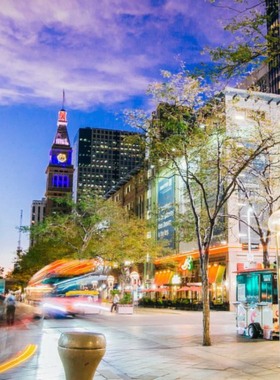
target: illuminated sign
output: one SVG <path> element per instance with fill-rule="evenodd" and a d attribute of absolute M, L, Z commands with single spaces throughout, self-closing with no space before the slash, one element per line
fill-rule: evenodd
<path fill-rule="evenodd" d="M 175 274 L 172 278 L 172 284 L 177 285 L 177 284 L 181 284 L 181 277 L 179 275 Z"/>
<path fill-rule="evenodd" d="M 193 258 L 190 256 L 188 256 L 185 261 L 184 263 L 181 267 L 182 270 L 192 270 L 194 266 L 193 262 Z"/>
<path fill-rule="evenodd" d="M 59 110 L 59 115 L 58 120 L 64 122 L 66 122 L 66 113 L 67 115 L 66 111 L 61 110 L 60 112 Z"/>
<path fill-rule="evenodd" d="M 174 221 L 175 182 L 173 175 L 172 177 L 163 179 L 158 182 L 158 203 L 159 213 L 157 223 L 157 236 L 158 240 L 168 240 L 170 248 L 175 248 L 174 229 L 173 223 Z"/>

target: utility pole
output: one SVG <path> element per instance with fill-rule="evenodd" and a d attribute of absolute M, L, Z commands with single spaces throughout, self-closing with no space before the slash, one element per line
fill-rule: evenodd
<path fill-rule="evenodd" d="M 20 219 L 19 234 L 18 245 L 17 250 L 16 252 L 18 256 L 22 253 L 21 240 L 21 234 L 23 214 L 23 210 L 21 210 L 20 213 Z"/>

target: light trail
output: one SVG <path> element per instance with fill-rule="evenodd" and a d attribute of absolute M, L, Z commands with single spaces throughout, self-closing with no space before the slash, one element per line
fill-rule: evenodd
<path fill-rule="evenodd" d="M 33 356 L 37 349 L 37 345 L 33 345 L 31 344 L 27 346 L 26 346 L 25 350 L 19 354 L 15 358 L 8 361 L 0 365 L 0 374 L 17 366 L 21 364 Z"/>

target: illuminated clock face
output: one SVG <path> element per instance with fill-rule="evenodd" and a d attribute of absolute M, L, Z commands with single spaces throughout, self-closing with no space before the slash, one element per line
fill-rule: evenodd
<path fill-rule="evenodd" d="M 59 153 L 57 156 L 58 161 L 62 163 L 66 162 L 67 158 L 66 154 L 62 153 Z"/>

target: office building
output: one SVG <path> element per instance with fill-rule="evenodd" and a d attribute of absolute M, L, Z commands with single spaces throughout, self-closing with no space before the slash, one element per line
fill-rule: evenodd
<path fill-rule="evenodd" d="M 246 89 L 253 88 L 258 91 L 275 94 L 280 94 L 280 55 L 275 53 L 274 57 L 270 57 L 271 59 L 269 63 L 264 63 L 258 68 L 241 83 L 237 87 L 241 89 Z M 277 52 L 279 49 L 280 37 L 280 19 L 279 14 L 280 4 L 280 0 L 266 0 L 267 28 L 267 33 L 272 36 L 276 38 L 275 42 L 275 46 L 270 47 L 271 50 Z"/>
<path fill-rule="evenodd" d="M 280 0 L 266 0 L 267 12 L 267 32 L 273 34 L 271 35 L 277 39 L 277 46 L 272 49 L 278 49 L 279 51 L 280 23 L 279 24 L 280 19 L 279 16 Z M 268 92 L 276 94 L 280 94 L 280 56 L 278 53 L 274 58 L 273 56 L 269 64 L 269 69 L 268 73 L 269 87 Z"/>
<path fill-rule="evenodd" d="M 95 191 L 99 195 L 104 195 L 121 179 L 126 176 L 129 172 L 140 164 L 143 160 L 143 156 L 139 144 L 136 142 L 132 144 L 126 141 L 126 138 L 139 135 L 136 133 L 117 130 L 97 128 L 80 128 L 75 138 L 73 148 L 73 161 L 75 170 L 73 187 L 74 199 L 76 201 L 80 192 L 84 189 Z"/>

